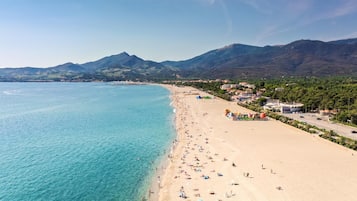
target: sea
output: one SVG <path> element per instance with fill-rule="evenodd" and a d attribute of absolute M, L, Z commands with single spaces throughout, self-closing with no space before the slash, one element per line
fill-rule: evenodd
<path fill-rule="evenodd" d="M 167 153 L 175 136 L 173 109 L 170 105 L 169 91 L 161 86 L 153 85 L 117 85 L 109 83 L 42 83 L 31 82 L 27 83 L 0 83 L 0 201 L 36 201 L 40 200 L 49 201 L 68 201 L 72 200 L 99 201 L 111 200 L 116 201 L 144 201 L 158 166 Z"/>

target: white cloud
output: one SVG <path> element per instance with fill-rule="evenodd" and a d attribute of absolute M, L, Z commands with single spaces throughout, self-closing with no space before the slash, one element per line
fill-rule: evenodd
<path fill-rule="evenodd" d="M 212 6 L 214 5 L 218 5 L 222 11 L 223 15 L 225 21 L 224 21 L 227 27 L 227 32 L 226 30 L 225 36 L 228 36 L 232 34 L 233 26 L 233 21 L 229 12 L 229 9 L 227 8 L 226 1 L 224 0 L 197 0 L 200 2 L 205 4 L 206 5 Z"/>
<path fill-rule="evenodd" d="M 333 20 L 339 17 L 341 17 L 352 14 L 357 12 L 357 1 L 353 0 L 344 0 L 341 4 L 339 0 L 339 5 L 325 10 L 326 11 L 322 11 L 316 14 L 312 14 L 310 19 L 305 19 L 305 23 L 303 24 L 310 24 L 314 23 L 318 21 L 327 20 Z"/>
<path fill-rule="evenodd" d="M 307 12 L 311 9 L 313 5 L 312 6 L 312 1 L 308 0 L 298 0 L 300 1 L 295 1 L 285 2 L 287 3 L 284 7 L 286 8 L 280 8 L 284 11 L 290 15 L 294 15 L 294 16 L 298 15 L 302 15 L 300 14 Z"/>
<path fill-rule="evenodd" d="M 279 6 L 281 9 L 276 11 L 281 13 L 284 18 L 279 22 L 275 21 L 267 25 L 259 35 L 258 34 L 255 41 L 259 43 L 267 38 L 297 30 L 307 26 L 312 25 L 321 21 L 328 20 L 335 22 L 334 20 L 337 18 L 349 15 L 357 12 L 357 1 L 353 0 L 346 0 L 338 1 L 338 6 L 327 7 L 323 10 L 319 10 L 321 3 L 316 0 L 314 5 L 312 1 L 306 0 L 299 0 L 301 1 L 287 2 L 284 4 Z M 343 38 L 350 38 L 357 37 L 357 32 L 340 37 Z M 318 12 L 315 11 L 318 10 Z"/>
<path fill-rule="evenodd" d="M 223 10 L 224 15 L 226 24 L 227 25 L 227 29 L 226 36 L 227 36 L 231 35 L 233 28 L 233 22 L 227 7 L 224 0 L 218 0 Z"/>
<path fill-rule="evenodd" d="M 354 0 L 350 0 L 348 1 L 347 1 L 339 7 L 338 7 L 333 11 L 332 11 L 328 17 L 335 18 L 333 17 L 338 17 L 348 15 L 356 12 L 357 10 L 357 2 Z"/>
<path fill-rule="evenodd" d="M 272 14 L 270 13 L 274 12 L 273 4 L 270 2 L 266 0 L 238 0 L 241 2 L 253 8 L 260 13 L 267 14 Z"/>

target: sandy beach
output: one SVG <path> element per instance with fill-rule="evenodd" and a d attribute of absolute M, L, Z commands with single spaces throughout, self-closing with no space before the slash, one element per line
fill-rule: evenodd
<path fill-rule="evenodd" d="M 206 96 L 207 94 L 190 87 L 182 87 L 166 86 L 171 92 L 173 105 L 176 111 L 177 142 L 173 143 L 173 151 L 170 156 L 167 167 L 160 177 L 160 188 L 157 200 L 162 201 L 189 200 L 194 201 L 212 201 L 223 200 L 248 201 L 252 200 L 263 201 L 337 201 L 348 201 L 357 200 L 357 153 L 353 151 L 323 139 L 274 120 L 262 121 L 233 121 L 224 116 L 225 109 L 229 109 L 234 112 L 249 113 L 252 112 L 235 104 L 218 98 L 208 99 L 196 99 L 196 95 Z"/>

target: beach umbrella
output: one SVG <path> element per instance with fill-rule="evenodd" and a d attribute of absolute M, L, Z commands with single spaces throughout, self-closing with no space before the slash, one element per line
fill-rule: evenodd
<path fill-rule="evenodd" d="M 265 113 L 261 113 L 260 116 L 261 119 L 263 119 L 267 116 L 266 115 Z"/>

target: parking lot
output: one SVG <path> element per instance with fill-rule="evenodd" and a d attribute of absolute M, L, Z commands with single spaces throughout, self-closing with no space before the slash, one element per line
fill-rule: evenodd
<path fill-rule="evenodd" d="M 314 113 L 296 113 L 292 114 L 283 114 L 284 116 L 297 120 L 301 122 L 305 122 L 311 125 L 328 130 L 332 130 L 338 134 L 352 139 L 357 140 L 357 133 L 352 133 L 352 131 L 357 131 L 357 128 L 336 123 L 333 122 L 328 120 L 328 117 L 322 116 L 318 114 Z"/>

